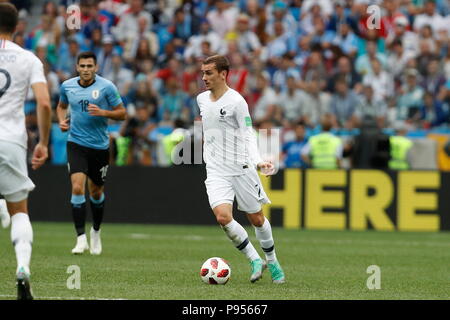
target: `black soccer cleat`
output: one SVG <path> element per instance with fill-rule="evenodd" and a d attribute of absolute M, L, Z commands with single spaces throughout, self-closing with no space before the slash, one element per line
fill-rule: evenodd
<path fill-rule="evenodd" d="M 17 300 L 33 300 L 33 297 L 30 284 L 30 277 L 28 274 L 27 275 L 23 269 L 20 269 L 17 275 L 17 280 L 16 284 L 17 286 Z"/>

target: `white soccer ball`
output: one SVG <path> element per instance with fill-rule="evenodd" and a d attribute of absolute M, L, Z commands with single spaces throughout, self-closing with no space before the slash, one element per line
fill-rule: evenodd
<path fill-rule="evenodd" d="M 213 257 L 206 260 L 203 264 L 201 268 L 200 273 L 201 278 L 205 283 L 210 284 L 221 284 L 223 285 L 227 283 L 230 277 L 231 273 L 231 269 L 227 261 L 221 258 L 217 257 Z"/>

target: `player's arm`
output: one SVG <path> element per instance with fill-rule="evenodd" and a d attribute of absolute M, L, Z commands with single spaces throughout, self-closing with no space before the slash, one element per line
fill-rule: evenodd
<path fill-rule="evenodd" d="M 60 129 L 64 132 L 68 130 L 70 126 L 70 119 L 67 118 L 68 106 L 68 104 L 60 100 L 57 106 L 56 111 L 59 125 Z"/>
<path fill-rule="evenodd" d="M 270 175 L 274 174 L 275 170 L 273 163 L 269 161 L 264 161 L 261 157 L 258 149 L 256 136 L 253 130 L 251 118 L 248 109 L 247 103 L 243 99 L 242 103 L 238 104 L 236 111 L 237 120 L 240 130 L 243 130 L 246 146 L 249 153 L 250 160 L 255 167 L 261 170 L 262 173 L 266 175 Z"/>
<path fill-rule="evenodd" d="M 112 108 L 112 110 L 107 110 L 99 108 L 97 105 L 93 104 L 89 104 L 88 107 L 88 111 L 90 115 L 95 116 L 99 116 L 108 118 L 114 120 L 124 120 L 126 119 L 126 115 L 127 113 L 125 108 L 122 103 L 119 104 Z"/>
<path fill-rule="evenodd" d="M 36 100 L 37 106 L 37 117 L 39 133 L 39 141 L 35 148 L 33 152 L 32 163 L 32 167 L 34 170 L 39 168 L 44 164 L 48 157 L 48 147 L 51 124 L 52 113 L 49 93 L 47 83 L 45 82 L 36 82 L 31 85 Z"/>

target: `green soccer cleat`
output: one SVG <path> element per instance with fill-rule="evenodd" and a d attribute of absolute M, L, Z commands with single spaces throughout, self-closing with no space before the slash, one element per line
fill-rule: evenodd
<path fill-rule="evenodd" d="M 285 282 L 285 277 L 283 269 L 282 270 L 281 266 L 278 261 L 274 261 L 273 263 L 268 263 L 268 267 L 272 277 L 272 282 L 276 284 L 281 284 Z"/>
<path fill-rule="evenodd" d="M 30 275 L 25 272 L 24 268 L 20 268 L 16 278 L 17 280 L 16 284 L 17 286 L 17 300 L 33 300 L 32 289 L 31 291 L 30 280 Z"/>
<path fill-rule="evenodd" d="M 265 270 L 267 266 L 266 262 L 259 258 L 250 262 L 251 268 L 251 274 L 250 281 L 253 283 L 262 278 L 262 274 L 264 270 Z"/>

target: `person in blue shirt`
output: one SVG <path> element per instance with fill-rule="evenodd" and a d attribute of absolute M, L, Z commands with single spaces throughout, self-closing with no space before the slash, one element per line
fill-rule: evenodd
<path fill-rule="evenodd" d="M 303 160 L 301 156 L 301 150 L 307 142 L 306 132 L 305 125 L 302 121 L 298 121 L 294 127 L 295 135 L 295 140 L 289 141 L 284 144 L 282 148 L 284 159 L 284 164 L 286 168 L 307 168 L 307 164 Z"/>
<path fill-rule="evenodd" d="M 104 185 L 109 163 L 109 146 L 108 119 L 119 120 L 126 120 L 126 111 L 117 88 L 112 82 L 95 74 L 98 69 L 96 54 L 90 52 L 83 52 L 77 58 L 77 64 L 76 69 L 80 76 L 64 81 L 60 89 L 60 100 L 57 107 L 57 115 L 60 129 L 64 132 L 68 130 L 67 154 L 69 171 L 72 187 L 72 214 L 77 234 L 77 244 L 71 253 L 80 254 L 89 249 L 85 232 L 86 209 L 85 186 L 87 181 L 90 197 L 90 201 L 93 218 L 93 227 L 90 233 L 90 253 L 96 255 L 101 254 L 100 227 L 103 218 L 105 197 L 104 192 Z M 70 105 L 70 114 L 68 118 L 68 109 Z"/>

